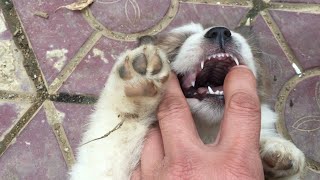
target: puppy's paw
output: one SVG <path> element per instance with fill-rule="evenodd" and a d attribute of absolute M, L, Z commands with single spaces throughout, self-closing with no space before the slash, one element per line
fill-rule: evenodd
<path fill-rule="evenodd" d="M 265 138 L 260 141 L 260 153 L 262 161 L 266 179 L 296 179 L 301 174 L 304 169 L 305 165 L 305 158 L 303 153 L 292 143 L 280 137 L 268 137 L 270 138 Z"/>
<path fill-rule="evenodd" d="M 169 63 L 166 57 L 162 51 L 156 47 L 152 45 L 143 45 L 138 48 L 128 52 L 124 54 L 122 61 L 118 67 L 118 73 L 121 79 L 127 83 L 124 86 L 124 92 L 127 97 L 153 97 L 162 92 L 163 85 L 168 79 L 170 72 L 170 68 Z"/>

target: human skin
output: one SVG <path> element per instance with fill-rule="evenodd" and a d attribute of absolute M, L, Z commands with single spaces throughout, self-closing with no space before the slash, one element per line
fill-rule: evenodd
<path fill-rule="evenodd" d="M 197 132 L 192 116 L 185 98 L 180 88 L 179 83 L 173 72 L 170 76 L 169 83 L 163 99 L 159 106 L 157 115 L 159 123 L 159 127 L 153 128 L 148 133 L 142 153 L 140 164 L 134 172 L 131 179 L 145 179 L 149 180 L 156 179 L 163 179 L 167 180 L 180 179 L 199 179 L 203 180 L 243 179 L 247 180 L 252 179 L 264 179 L 263 170 L 259 152 L 259 144 L 261 121 L 260 102 L 257 94 L 255 77 L 251 71 L 245 66 L 238 66 L 231 69 L 224 81 L 225 111 L 218 136 L 213 144 L 204 144 L 201 140 Z"/>

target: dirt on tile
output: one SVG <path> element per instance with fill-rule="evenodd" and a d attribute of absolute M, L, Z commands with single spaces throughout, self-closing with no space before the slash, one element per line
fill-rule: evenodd
<path fill-rule="evenodd" d="M 23 56 L 23 65 L 29 77 L 33 82 L 36 88 L 37 94 L 37 100 L 44 100 L 48 95 L 47 90 L 45 87 L 44 81 L 35 56 L 32 50 L 29 45 L 28 39 L 23 30 L 23 28 L 15 11 L 13 5 L 11 1 L 0 1 L 0 5 L 5 19 L 8 27 L 11 32 L 12 33 L 14 42 L 17 47 L 21 52 Z"/>

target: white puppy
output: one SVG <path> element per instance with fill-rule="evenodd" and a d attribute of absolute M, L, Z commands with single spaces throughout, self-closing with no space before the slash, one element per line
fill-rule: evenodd
<path fill-rule="evenodd" d="M 142 38 L 142 45 L 136 49 L 123 53 L 114 66 L 104 89 L 96 106 L 96 110 L 91 117 L 88 128 L 83 136 L 82 143 L 88 143 L 78 147 L 77 160 L 70 173 L 72 180 L 104 180 L 108 179 L 121 180 L 126 180 L 130 179 L 131 174 L 139 162 L 145 136 L 150 127 L 156 120 L 156 109 L 161 99 L 171 69 L 177 73 L 182 90 L 187 99 L 191 110 L 200 136 L 205 143 L 210 143 L 214 141 L 222 118 L 224 107 L 223 85 L 224 79 L 230 68 L 240 64 L 248 66 L 252 71 L 257 79 L 259 93 L 261 101 L 262 121 L 260 145 L 260 152 L 265 174 L 267 179 L 298 179 L 305 166 L 305 158 L 302 152 L 292 143 L 276 133 L 275 126 L 277 115 L 265 103 L 265 82 L 262 77 L 265 76 L 260 64 L 254 57 L 246 39 L 241 35 L 224 27 L 212 27 L 205 29 L 199 24 L 193 23 L 174 29 L 170 32 L 153 38 L 153 43 L 146 43 L 147 37 Z M 107 137 L 92 141 L 104 135 Z"/>

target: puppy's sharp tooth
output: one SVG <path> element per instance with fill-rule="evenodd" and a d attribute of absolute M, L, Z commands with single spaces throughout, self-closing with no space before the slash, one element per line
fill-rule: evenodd
<path fill-rule="evenodd" d="M 211 56 L 214 58 L 216 58 L 217 55 L 215 54 Z"/>
<path fill-rule="evenodd" d="M 222 52 L 221 57 L 225 57 L 225 54 L 223 53 Z"/>
<path fill-rule="evenodd" d="M 205 68 L 204 67 L 204 61 L 201 61 L 201 69 Z"/>
<path fill-rule="evenodd" d="M 195 81 L 192 81 L 191 83 L 194 88 L 195 85 Z"/>
<path fill-rule="evenodd" d="M 223 95 L 224 95 L 224 91 L 220 91 L 220 94 Z"/>
<path fill-rule="evenodd" d="M 224 55 L 227 57 L 231 56 L 227 53 Z"/>
<path fill-rule="evenodd" d="M 219 91 L 217 89 L 214 93 L 214 94 L 219 95 Z"/>
<path fill-rule="evenodd" d="M 214 93 L 210 86 L 208 86 L 209 95 L 210 94 L 214 94 Z"/>
<path fill-rule="evenodd" d="M 221 56 L 220 52 L 218 55 L 217 53 L 217 57 L 220 58 Z"/>
<path fill-rule="evenodd" d="M 235 56 L 233 59 L 235 62 L 237 66 L 239 66 L 239 62 L 237 58 Z"/>

